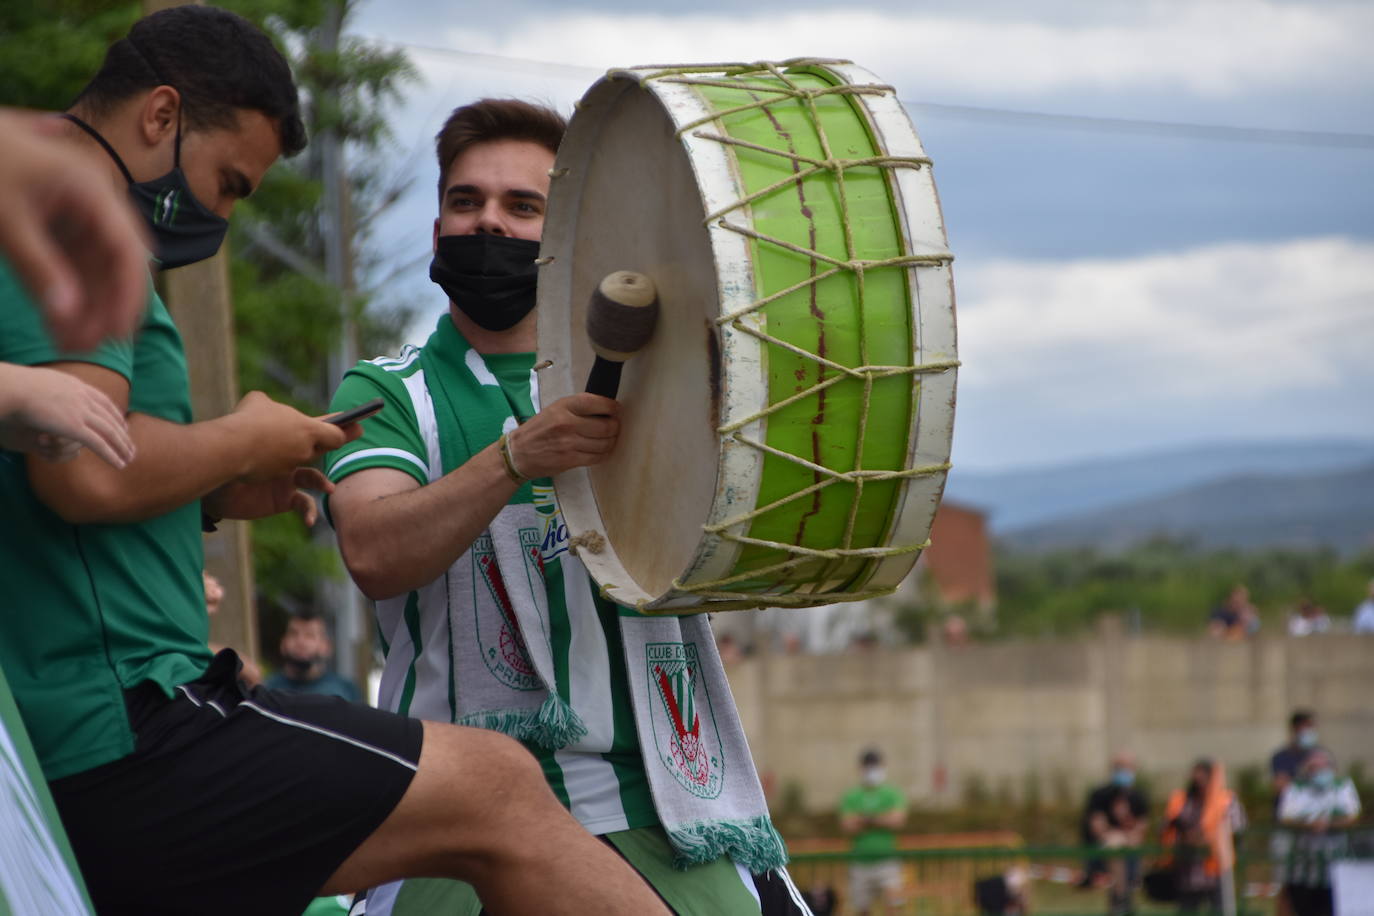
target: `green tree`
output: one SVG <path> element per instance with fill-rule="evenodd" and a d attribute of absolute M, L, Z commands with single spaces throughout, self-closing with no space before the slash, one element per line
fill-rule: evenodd
<path fill-rule="evenodd" d="M 1334 615 L 1347 614 L 1363 595 L 1374 569 L 1374 553 L 1346 558 L 1330 550 L 1308 551 L 1278 548 L 1247 552 L 1229 549 L 1203 551 L 1187 540 L 1155 539 L 1123 553 L 1107 555 L 1088 548 L 1040 554 L 1000 551 L 997 558 L 999 632 L 1004 634 L 1065 635 L 1086 630 L 1101 612 L 1137 611 L 1145 628 L 1163 632 L 1196 633 L 1202 629 L 1208 613 L 1235 584 L 1246 584 L 1268 627 L 1279 628 L 1300 599 L 1311 598 Z"/>

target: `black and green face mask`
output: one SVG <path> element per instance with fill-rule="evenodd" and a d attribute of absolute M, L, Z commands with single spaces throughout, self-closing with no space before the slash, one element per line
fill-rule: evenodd
<path fill-rule="evenodd" d="M 183 266 L 212 257 L 220 248 L 228 229 L 228 221 L 205 207 L 191 191 L 180 163 L 181 129 L 179 118 L 175 142 L 173 170 L 160 177 L 146 182 L 135 182 L 121 158 L 109 143 L 91 126 L 73 115 L 65 113 L 64 117 L 90 134 L 110 155 L 125 177 L 133 204 L 149 225 L 155 241 L 155 257 L 161 270 Z"/>

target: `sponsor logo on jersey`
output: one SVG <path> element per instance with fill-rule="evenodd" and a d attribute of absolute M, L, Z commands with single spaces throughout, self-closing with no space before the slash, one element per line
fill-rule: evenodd
<path fill-rule="evenodd" d="M 558 508 L 553 486 L 537 484 L 532 484 L 534 506 L 543 519 L 544 525 L 540 540 L 541 570 L 543 566 L 567 552 L 569 544 L 569 533 Z"/>
<path fill-rule="evenodd" d="M 698 797 L 715 798 L 720 794 L 723 784 L 724 762 L 708 689 L 700 676 L 696 643 L 651 643 L 646 646 L 646 665 L 650 694 L 660 698 L 650 717 L 655 750 L 659 759 L 684 789 Z"/>
<path fill-rule="evenodd" d="M 531 663 L 505 583 L 498 568 L 490 535 L 482 535 L 475 541 L 471 551 L 475 568 L 474 582 L 479 579 L 485 583 L 491 600 L 499 610 L 497 631 L 492 633 L 491 616 L 482 614 L 479 600 L 474 601 L 474 613 L 477 636 L 483 659 L 490 673 L 506 686 L 519 690 L 537 690 L 542 686 Z"/>

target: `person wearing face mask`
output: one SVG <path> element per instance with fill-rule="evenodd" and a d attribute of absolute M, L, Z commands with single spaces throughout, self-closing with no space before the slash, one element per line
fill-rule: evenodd
<path fill-rule="evenodd" d="M 1285 788 L 1279 802 L 1278 821 L 1292 834 L 1293 842 L 1286 860 L 1280 864 L 1279 877 L 1292 910 L 1298 916 L 1331 916 L 1333 910 L 1330 865 L 1350 854 L 1349 835 L 1342 830 L 1355 824 L 1361 812 L 1361 802 L 1352 780 L 1336 773 L 1334 756 L 1323 748 L 1314 748 L 1304 761 L 1295 780 Z"/>
<path fill-rule="evenodd" d="M 352 702 L 360 702 L 359 691 L 353 683 L 329 670 L 327 665 L 334 652 L 325 619 L 313 609 L 304 609 L 292 615 L 280 643 L 282 668 L 265 682 L 269 689 L 298 693 L 337 696 Z"/>
<path fill-rule="evenodd" d="M 429 275 L 446 305 L 425 345 L 357 364 L 344 376 L 331 405 L 340 411 L 380 397 L 386 405 L 358 440 L 326 456 L 325 469 L 336 488 L 326 504 L 346 566 L 361 591 L 374 600 L 385 658 L 378 703 L 382 708 L 499 731 L 518 739 L 539 759 L 549 784 L 579 821 L 632 864 L 677 913 L 718 916 L 807 912 L 782 865 L 786 852 L 770 820 L 705 615 L 679 623 L 649 618 L 605 600 L 573 553 L 552 489 L 554 474 L 600 462 L 614 449 L 621 424 L 616 400 L 586 393 L 541 403 L 535 364 L 537 259 L 553 164 L 567 123 L 557 112 L 516 99 L 485 99 L 454 110 L 435 139 L 440 178 Z M 407 881 L 368 892 L 367 916 L 410 913 L 476 914 L 482 906 L 470 888 L 455 882 Z M 670 639 L 644 643 L 644 627 L 681 626 Z"/>
<path fill-rule="evenodd" d="M 186 362 L 179 331 L 145 276 L 146 305 L 135 336 L 73 351 L 54 338 L 12 263 L 0 259 L 0 362 L 47 367 L 99 390 L 126 420 L 136 453 L 120 468 L 85 451 L 63 464 L 0 450 L 0 556 L 5 564 L 6 613 L 0 616 L 0 661 L 97 913 L 299 914 L 317 894 L 349 892 L 407 875 L 443 873 L 475 882 L 501 911 L 664 913 L 653 893 L 618 857 L 579 827 L 550 793 L 532 756 L 504 736 L 401 716 L 328 697 L 294 695 L 242 685 L 234 651 L 210 652 L 202 534 L 221 517 L 252 519 L 295 510 L 310 524 L 317 510 L 305 488 L 327 491 L 332 485 L 309 464 L 361 432 L 356 423 L 341 427 L 251 392 L 229 416 L 193 422 Z M 229 11 L 188 3 L 141 18 L 114 45 L 53 136 L 100 161 L 105 180 L 131 198 L 153 238 L 156 265 L 165 269 L 214 255 L 236 201 L 252 192 L 274 162 L 306 145 L 297 91 L 287 60 L 259 28 Z M 557 894 L 524 877 L 535 862 L 554 873 Z M 29 898 L 28 912 L 80 912 Z"/>
<path fill-rule="evenodd" d="M 1316 714 L 1308 709 L 1294 710 L 1290 717 L 1288 742 L 1274 752 L 1270 761 L 1273 808 L 1276 821 L 1279 805 L 1285 789 L 1293 782 L 1304 763 L 1312 752 L 1319 749 Z M 1277 869 L 1282 869 L 1290 854 L 1294 840 L 1293 834 L 1280 825 L 1272 833 L 1270 839 L 1270 857 Z M 1281 890 L 1276 899 L 1276 916 L 1292 916 L 1292 907 L 1286 890 Z"/>
<path fill-rule="evenodd" d="M 841 831 L 851 837 L 852 860 L 849 869 L 849 907 L 853 913 L 876 912 L 899 912 L 904 904 L 902 867 L 898 860 L 889 857 L 896 851 L 896 835 L 906 821 L 907 811 L 906 799 L 900 789 L 888 782 L 882 754 L 876 749 L 867 749 L 859 757 L 860 783 L 847 791 L 841 799 L 839 815 Z"/>
<path fill-rule="evenodd" d="M 1289 721 L 1289 740 L 1284 746 L 1275 751 L 1271 758 L 1270 764 L 1275 810 L 1277 810 L 1283 791 L 1294 779 L 1310 755 L 1319 748 L 1316 714 L 1306 708 L 1293 711 Z"/>
<path fill-rule="evenodd" d="M 1137 764 L 1134 755 L 1127 751 L 1119 751 L 1112 757 L 1110 778 L 1107 783 L 1094 789 L 1088 797 L 1080 825 L 1081 841 L 1086 846 L 1112 848 L 1141 845 L 1148 829 L 1148 801 L 1136 783 Z M 1090 858 L 1085 864 L 1085 872 L 1079 887 L 1106 887 L 1108 891 L 1108 912 L 1113 915 L 1132 911 L 1132 893 L 1139 881 L 1139 859 L 1135 857 Z"/>

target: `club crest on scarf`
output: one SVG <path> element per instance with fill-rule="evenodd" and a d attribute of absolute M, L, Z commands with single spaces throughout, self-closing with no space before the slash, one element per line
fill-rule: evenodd
<path fill-rule="evenodd" d="M 660 760 L 684 789 L 700 798 L 714 798 L 721 794 L 724 762 L 709 693 L 701 677 L 695 643 L 649 643 L 646 647 L 646 664 L 651 696 L 656 695 L 661 702 L 655 705 L 651 718 L 655 748 Z"/>
<path fill-rule="evenodd" d="M 490 673 L 500 682 L 513 689 L 525 691 L 541 689 L 542 685 L 527 652 L 507 589 L 499 571 L 490 535 L 486 533 L 475 541 L 471 549 L 474 567 L 474 591 L 479 580 L 487 586 L 488 599 L 498 607 L 500 623 L 493 634 L 489 617 L 484 628 L 484 617 L 479 608 L 480 597 L 475 594 L 473 600 L 475 628 L 483 659 Z M 521 530 L 522 546 L 526 546 L 525 530 Z M 526 529 L 537 539 L 537 531 Z"/>

